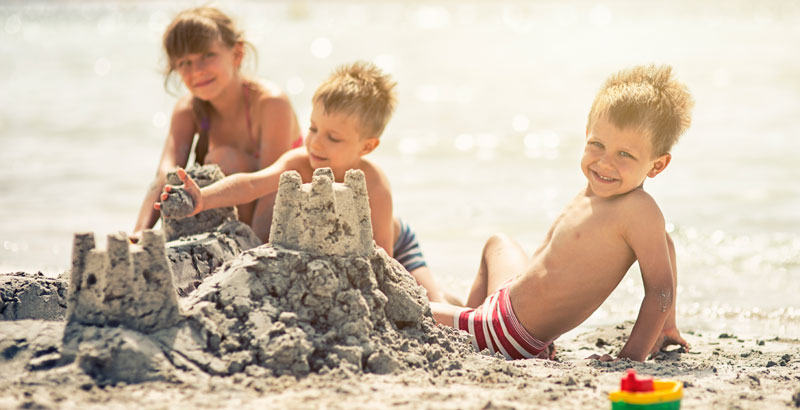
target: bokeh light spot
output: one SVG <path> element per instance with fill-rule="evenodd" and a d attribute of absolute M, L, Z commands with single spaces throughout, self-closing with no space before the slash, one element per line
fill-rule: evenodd
<path fill-rule="evenodd" d="M 323 38 L 318 38 L 312 41 L 310 50 L 312 55 L 317 58 L 322 59 L 326 58 L 330 56 L 332 52 L 332 45 L 331 41 L 327 38 L 321 37 Z"/>

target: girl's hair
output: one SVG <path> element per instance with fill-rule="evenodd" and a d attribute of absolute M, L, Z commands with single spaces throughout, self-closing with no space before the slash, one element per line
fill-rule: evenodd
<path fill-rule="evenodd" d="M 211 7 L 199 7 L 182 11 L 174 19 L 167 28 L 163 36 L 163 45 L 167 60 L 165 74 L 165 89 L 175 68 L 175 61 L 188 54 L 197 53 L 202 53 L 208 50 L 213 42 L 219 40 L 227 47 L 232 48 L 240 43 L 255 55 L 255 48 L 244 39 L 243 31 L 239 29 L 230 17 L 218 9 Z"/>

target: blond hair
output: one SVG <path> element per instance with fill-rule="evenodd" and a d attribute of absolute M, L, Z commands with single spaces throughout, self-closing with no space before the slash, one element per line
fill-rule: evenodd
<path fill-rule="evenodd" d="M 164 32 L 163 39 L 163 47 L 167 57 L 167 66 L 165 72 L 165 85 L 174 71 L 176 61 L 187 54 L 204 53 L 211 47 L 212 43 L 218 40 L 231 49 L 239 43 L 248 48 L 255 54 L 255 48 L 244 39 L 243 31 L 239 29 L 231 18 L 217 8 L 209 7 L 199 7 L 182 11 L 176 16 Z"/>
<path fill-rule="evenodd" d="M 694 105 L 694 101 L 685 85 L 672 78 L 672 68 L 667 65 L 647 65 L 625 69 L 611 75 L 598 93 L 592 105 L 588 118 L 587 129 L 589 129 L 597 119 L 604 118 L 620 129 L 633 128 L 646 132 L 650 135 L 654 155 L 660 156 L 667 153 L 691 124 L 691 111 Z"/>
<path fill-rule="evenodd" d="M 388 74 L 384 74 L 378 67 L 371 63 L 362 61 L 340 66 L 335 70 L 331 76 L 318 87 L 312 99 L 313 103 L 321 102 L 326 113 L 337 113 L 354 116 L 359 120 L 362 137 L 377 138 L 382 134 L 396 106 L 396 97 L 394 89 L 396 84 Z"/>

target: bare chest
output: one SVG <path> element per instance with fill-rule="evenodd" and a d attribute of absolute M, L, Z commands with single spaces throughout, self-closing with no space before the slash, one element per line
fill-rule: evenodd
<path fill-rule="evenodd" d="M 231 147 L 243 152 L 254 155 L 259 152 L 260 147 L 256 128 L 242 115 L 238 117 L 226 120 L 216 116 L 210 117 L 208 123 L 208 131 L 209 145 L 212 150 L 217 147 L 226 146 Z"/>
<path fill-rule="evenodd" d="M 593 264 L 600 263 L 615 269 L 620 269 L 633 263 L 634 255 L 624 236 L 623 221 L 620 216 L 610 208 L 591 203 L 587 201 L 577 201 L 566 208 L 553 225 L 547 248 L 550 257 L 556 260 L 567 261 L 584 264 Z"/>

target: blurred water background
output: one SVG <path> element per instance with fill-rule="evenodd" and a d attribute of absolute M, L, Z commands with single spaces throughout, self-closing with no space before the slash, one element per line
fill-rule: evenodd
<path fill-rule="evenodd" d="M 585 183 L 578 165 L 588 109 L 596 91 L 609 73 L 633 64 L 669 62 L 697 99 L 693 126 L 675 148 L 669 169 L 645 185 L 661 205 L 677 247 L 679 272 L 678 309 L 681 329 L 800 338 L 800 137 L 800 2 L 786 1 L 569 2 L 345 1 L 331 2 L 226 2 L 219 5 L 237 19 L 259 52 L 249 71 L 278 83 L 288 94 L 306 128 L 314 89 L 336 65 L 358 59 L 372 60 L 398 80 L 399 106 L 373 159 L 385 169 L 393 185 L 396 211 L 415 228 L 437 279 L 449 291 L 464 296 L 476 271 L 483 242 L 494 232 L 507 232 L 533 252 L 562 207 Z M 131 230 L 145 190 L 155 172 L 174 102 L 185 90 L 165 92 L 160 35 L 176 12 L 201 2 L 55 1 L 4 1 L 0 11 L 0 272 L 23 271 L 57 275 L 69 268 L 72 236 L 76 231 L 94 231 L 102 247 L 106 233 Z M 608 325 L 635 318 L 644 291 L 635 265 L 612 296 L 582 327 Z"/>

